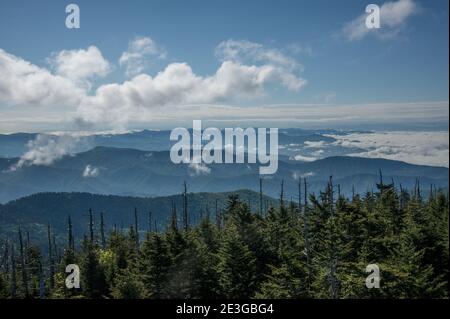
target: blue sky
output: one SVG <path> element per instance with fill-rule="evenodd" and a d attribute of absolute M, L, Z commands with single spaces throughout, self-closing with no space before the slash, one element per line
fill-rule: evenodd
<path fill-rule="evenodd" d="M 439 118 L 439 128 L 448 129 L 448 30 L 449 4 L 447 0 L 422 1 L 402 0 L 413 5 L 410 13 L 387 26 L 383 26 L 378 34 L 369 34 L 357 39 L 350 39 L 344 28 L 363 14 L 368 1 L 194 1 L 74 1 L 81 9 L 81 29 L 67 29 L 64 24 L 66 16 L 65 7 L 70 1 L 17 1 L 1 0 L 0 5 L 0 48 L 8 54 L 54 73 L 49 58 L 64 50 L 81 50 L 94 45 L 108 63 L 108 70 L 89 79 L 87 94 L 94 94 L 96 88 L 107 83 L 121 83 L 132 78 L 126 71 L 127 64 L 118 62 L 134 39 L 148 37 L 158 49 L 158 54 L 149 55 L 139 72 L 154 76 L 171 63 L 182 62 L 188 64 L 195 74 L 202 77 L 214 75 L 224 60 L 217 56 L 217 46 L 227 40 L 231 40 L 258 45 L 257 53 L 276 52 L 296 62 L 294 68 L 282 66 L 284 72 L 306 82 L 301 88 L 292 90 L 282 83 L 281 76 L 264 86 L 264 94 L 241 98 L 227 95 L 206 99 L 188 99 L 185 104 L 196 104 L 246 106 L 257 108 L 262 105 L 317 105 L 328 104 L 340 106 L 344 110 L 350 110 L 348 105 L 362 105 L 369 109 L 392 103 L 393 113 L 403 108 L 407 113 L 418 112 L 414 105 L 419 105 L 423 110 L 431 102 L 433 115 L 428 120 L 410 119 L 411 114 L 385 125 L 395 126 L 398 121 L 406 125 L 415 123 L 429 127 Z M 47 130 L 60 128 L 42 119 L 47 115 L 58 123 L 58 113 L 66 119 L 78 111 L 76 105 L 54 107 L 47 105 L 37 108 L 20 101 L 12 101 L 12 97 L 0 95 L 0 112 L 3 116 L 3 131 L 36 129 Z M 323 123 L 319 120 L 309 125 L 326 126 L 340 126 L 332 121 Z M 25 117 L 40 114 L 41 125 Z M 251 67 L 255 61 L 238 61 Z M 272 65 L 270 61 L 258 60 L 261 65 Z M 370 123 L 383 127 L 383 119 L 379 117 L 379 123 Z M 353 125 L 342 120 L 342 126 Z M 384 2 L 373 1 L 381 6 Z M 97 105 L 95 100 L 88 105 Z M 155 119 L 153 124 L 162 122 Z"/>

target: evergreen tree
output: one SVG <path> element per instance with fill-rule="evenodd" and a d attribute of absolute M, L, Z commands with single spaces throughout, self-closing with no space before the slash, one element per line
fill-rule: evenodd
<path fill-rule="evenodd" d="M 88 298 L 96 299 L 104 297 L 108 295 L 109 291 L 105 275 L 104 270 L 99 261 L 99 254 L 97 249 L 91 241 L 92 236 L 89 240 L 84 239 L 83 248 L 83 252 L 82 265 L 81 265 L 83 276 L 82 275 L 83 281 L 82 285 L 83 289 L 83 294 Z"/>
<path fill-rule="evenodd" d="M 256 281 L 256 258 L 249 248 L 241 239 L 237 229 L 235 226 L 231 225 L 226 229 L 222 243 L 218 253 L 219 261 L 217 269 L 220 275 L 219 281 L 220 285 L 220 296 L 226 298 L 237 299 L 250 298 L 254 296 L 258 287 Z"/>
<path fill-rule="evenodd" d="M 150 298 L 154 298 L 158 299 L 166 297 L 167 293 L 164 289 L 167 283 L 169 271 L 171 264 L 171 260 L 168 247 L 161 235 L 154 233 L 148 235 L 146 240 L 143 245 L 139 268 L 142 275 L 142 280 L 145 290 L 145 295 Z"/>
<path fill-rule="evenodd" d="M 237 195 L 229 196 L 226 207 L 219 209 L 216 199 L 215 222 L 211 223 L 207 203 L 205 213 L 187 223 L 187 192 L 185 188 L 181 221 L 178 220 L 176 203 L 172 203 L 172 216 L 165 230 L 158 233 L 156 221 L 149 216 L 149 227 L 144 240 L 139 240 L 136 210 L 133 226 L 126 231 L 115 228 L 107 234 L 102 213 L 100 217 L 99 233 L 95 233 L 93 213 L 89 210 L 88 232 L 81 244 L 76 250 L 72 221 L 69 215 L 63 253 L 57 247 L 62 241 L 58 228 L 47 225 L 47 245 L 42 250 L 31 240 L 33 233 L 19 229 L 17 237 L 4 243 L 0 250 L 0 298 L 118 298 L 122 299 L 157 298 L 410 298 L 448 298 L 449 228 L 449 196 L 431 186 L 429 196 L 424 196 L 418 180 L 411 195 L 401 184 L 398 192 L 393 183 L 385 184 L 382 174 L 375 190 L 362 195 L 353 192 L 351 198 L 344 197 L 339 186 L 334 186 L 331 178 L 323 192 L 308 195 L 306 180 L 298 183 L 298 201 L 286 200 L 285 183 L 281 187 L 279 206 L 262 200 L 262 183 L 258 203 L 252 212 L 250 200 L 242 202 Z M 65 287 L 65 266 L 71 263 L 79 264 L 82 276 L 81 289 L 69 290 Z M 370 263 L 379 266 L 381 278 L 379 289 L 369 289 L 365 286 L 366 268 Z"/>
<path fill-rule="evenodd" d="M 217 267 L 219 259 L 217 254 L 220 246 L 219 241 L 219 236 L 217 228 L 207 219 L 203 219 L 199 226 L 197 232 L 194 236 L 195 258 L 197 262 L 195 266 L 194 273 L 193 293 L 196 298 L 215 298 L 219 297 L 219 275 L 217 271 Z"/>

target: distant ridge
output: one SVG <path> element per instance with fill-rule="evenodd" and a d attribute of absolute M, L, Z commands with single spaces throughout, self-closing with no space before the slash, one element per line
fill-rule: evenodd
<path fill-rule="evenodd" d="M 109 194 L 125 196 L 138 196 L 143 197 L 179 194 L 181 185 L 186 181 L 191 192 L 225 192 L 243 188 L 259 192 L 259 164 L 210 164 L 206 172 L 196 171 L 187 164 L 172 164 L 168 151 L 144 151 L 128 148 L 113 148 L 101 146 L 72 156 L 66 156 L 48 166 L 36 166 L 24 167 L 14 172 L 7 171 L 17 159 L 0 159 L 0 204 L 15 199 L 40 192 L 87 192 L 97 194 Z M 287 198 L 297 196 L 297 177 L 307 177 L 309 192 L 318 192 L 322 190 L 329 176 L 333 176 L 336 184 L 340 184 L 343 194 L 351 194 L 352 188 L 361 193 L 368 191 L 378 182 L 380 169 L 387 180 L 400 184 L 405 188 L 413 189 L 417 178 L 426 190 L 431 184 L 439 188 L 448 188 L 448 168 L 409 164 L 404 162 L 382 159 L 336 156 L 310 162 L 292 161 L 285 157 L 280 157 L 279 168 L 275 175 L 263 176 L 264 193 L 277 199 L 281 182 L 284 180 Z M 84 171 L 88 165 L 96 170 L 95 176 L 85 176 Z"/>

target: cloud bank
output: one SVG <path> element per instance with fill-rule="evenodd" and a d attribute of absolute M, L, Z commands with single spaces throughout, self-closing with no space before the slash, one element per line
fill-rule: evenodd
<path fill-rule="evenodd" d="M 414 164 L 440 166 L 449 167 L 449 132 L 378 132 L 374 133 L 357 133 L 345 135 L 326 135 L 336 139 L 333 145 L 349 148 L 360 148 L 365 150 L 361 152 L 346 154 L 349 156 L 353 156 L 373 158 L 382 158 L 403 161 Z"/>
<path fill-rule="evenodd" d="M 296 74 L 301 71 L 300 64 L 290 57 L 275 49 L 268 49 L 261 45 L 253 42 L 228 40 L 219 44 L 216 49 L 216 54 L 222 62 L 215 73 L 211 75 L 203 76 L 196 74 L 188 63 L 170 63 L 161 71 L 154 76 L 146 74 L 139 74 L 121 84 L 110 84 L 99 86 L 93 95 L 84 97 L 77 110 L 77 120 L 81 123 L 114 123 L 121 126 L 126 125 L 136 114 L 154 116 L 163 108 L 165 114 L 170 114 L 174 107 L 197 104 L 209 104 L 239 98 L 249 99 L 262 96 L 266 93 L 267 87 L 271 84 L 278 84 L 290 91 L 298 92 L 307 82 Z M 142 51 L 154 54 L 160 53 L 154 43 L 144 39 L 138 39 L 131 43 L 130 48 L 121 58 L 122 63 L 126 63 L 141 59 L 143 55 L 134 53 L 137 47 L 149 46 Z"/>
<path fill-rule="evenodd" d="M 82 100 L 77 111 L 79 121 L 89 123 L 102 123 L 106 122 L 124 125 L 136 114 L 142 114 L 154 109 L 154 114 L 158 108 L 164 108 L 188 104 L 199 104 L 212 103 L 230 98 L 250 98 L 263 94 L 265 85 L 273 81 L 280 75 L 279 70 L 269 65 L 257 66 L 244 65 L 231 61 L 224 61 L 214 75 L 205 77 L 195 74 L 189 65 L 185 63 L 172 63 L 154 77 L 146 74 L 141 74 L 122 84 L 113 84 L 103 85 L 98 88 L 93 96 L 88 96 Z"/>
<path fill-rule="evenodd" d="M 92 79 L 106 76 L 113 68 L 97 47 L 91 46 L 86 49 L 66 50 L 55 53 L 48 59 L 51 69 L 40 67 L 6 52 L 0 49 L 0 101 L 8 106 L 27 107 L 34 105 L 58 108 L 65 106 L 73 110 L 75 123 L 83 127 L 101 124 L 114 128 L 126 126 L 133 117 L 145 116 L 150 117 L 160 113 L 161 108 L 167 109 L 192 104 L 208 104 L 243 98 L 248 99 L 264 96 L 271 85 L 280 86 L 297 93 L 307 82 L 298 75 L 301 71 L 301 65 L 294 59 L 276 49 L 268 48 L 254 42 L 229 40 L 219 44 L 216 49 L 216 53 L 221 63 L 212 75 L 197 75 L 188 63 L 182 62 L 170 63 L 164 69 L 153 76 L 145 73 L 140 73 L 149 57 L 164 57 L 165 53 L 151 38 L 139 37 L 131 41 L 127 50 L 120 57 L 119 64 L 125 66 L 128 74 L 135 76 L 121 83 L 105 84 L 98 86 L 94 92 L 90 93 Z"/>
<path fill-rule="evenodd" d="M 154 76 L 142 72 L 151 57 L 164 58 L 167 53 L 149 37 L 137 37 L 130 42 L 127 50 L 120 56 L 119 65 L 126 67 L 126 74 L 133 77 L 122 83 L 102 84 L 91 94 L 92 79 L 106 76 L 113 68 L 97 47 L 91 46 L 85 49 L 65 50 L 54 53 L 48 59 L 50 69 L 37 66 L 0 49 L 0 102 L 7 106 L 22 109 L 36 106 L 56 109 L 73 110 L 72 123 L 77 129 L 91 128 L 99 124 L 109 128 L 125 128 L 133 118 L 152 117 L 164 110 L 171 109 L 190 104 L 205 104 L 239 98 L 253 98 L 265 95 L 268 84 L 279 84 L 286 89 L 297 92 L 307 83 L 297 75 L 302 69 L 298 62 L 276 49 L 269 49 L 257 43 L 229 40 L 218 45 L 215 52 L 220 58 L 220 65 L 214 74 L 201 76 L 195 73 L 189 64 L 183 62 L 171 63 Z M 72 151 L 66 145 L 65 137 L 61 137 L 61 141 L 37 139 L 26 154 L 22 157 L 14 169 L 29 165 L 46 165 Z"/>

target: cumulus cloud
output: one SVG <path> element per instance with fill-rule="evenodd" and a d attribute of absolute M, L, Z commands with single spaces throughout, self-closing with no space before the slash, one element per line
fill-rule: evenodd
<path fill-rule="evenodd" d="M 210 174 L 211 170 L 208 166 L 203 163 L 191 163 L 188 165 L 189 173 L 192 177 L 193 176 L 207 175 Z"/>
<path fill-rule="evenodd" d="M 118 124 L 123 124 L 129 121 L 136 113 L 141 114 L 161 107 L 191 104 L 200 104 L 211 103 L 231 98 L 259 96 L 264 93 L 265 85 L 273 81 L 279 76 L 279 71 L 276 67 L 269 65 L 254 66 L 244 65 L 234 61 L 224 61 L 213 76 L 202 76 L 195 74 L 189 65 L 185 63 L 171 63 L 154 77 L 146 74 L 141 74 L 122 84 L 110 84 L 99 86 L 94 95 L 84 98 L 78 109 L 78 114 L 80 122 L 93 123 L 110 122 Z"/>
<path fill-rule="evenodd" d="M 365 133 L 356 133 L 345 135 L 327 135 L 335 138 L 337 140 L 332 144 L 347 148 L 362 148 L 362 152 L 347 154 L 349 156 L 354 156 L 376 158 L 383 158 L 403 161 L 414 164 L 441 166 L 449 167 L 449 133 L 448 132 L 387 132 Z"/>
<path fill-rule="evenodd" d="M 89 163 L 85 168 L 83 172 L 82 176 L 86 178 L 91 177 L 97 177 L 99 174 L 99 169 L 97 167 L 91 166 Z"/>
<path fill-rule="evenodd" d="M 53 74 L 45 68 L 41 68 L 0 49 L 0 102 L 7 106 L 40 106 L 57 105 L 61 106 L 68 105 L 75 105 L 79 104 L 84 95 L 83 90 L 78 87 L 68 78 L 58 75 Z"/>
<path fill-rule="evenodd" d="M 367 28 L 365 23 L 367 14 L 364 14 L 347 23 L 342 29 L 342 33 L 348 41 L 352 41 L 359 40 L 370 34 L 374 34 L 381 38 L 391 38 L 398 34 L 404 27 L 408 18 L 409 18 L 414 14 L 418 12 L 419 8 L 417 4 L 412 0 L 400 0 L 392 2 L 385 2 L 380 8 L 380 29 L 371 29 Z"/>
<path fill-rule="evenodd" d="M 151 38 L 147 37 L 136 37 L 129 43 L 127 51 L 123 52 L 123 53 L 119 59 L 119 65 L 126 67 L 126 74 L 129 76 L 133 76 L 138 74 L 145 70 L 148 64 L 150 58 L 157 58 L 162 59 L 166 57 L 166 51 L 154 42 Z"/>
<path fill-rule="evenodd" d="M 111 65 L 103 56 L 100 50 L 95 46 L 91 46 L 86 49 L 72 50 L 63 50 L 57 53 L 53 53 L 51 58 L 48 59 L 50 64 L 54 70 L 56 74 L 73 81 L 76 83 L 86 84 L 86 81 L 96 76 L 101 77 L 107 75 L 111 70 Z"/>
<path fill-rule="evenodd" d="M 213 75 L 197 75 L 187 63 L 170 63 L 164 69 L 153 76 L 143 73 L 139 74 L 124 82 L 100 85 L 94 92 L 90 93 L 90 79 L 104 76 L 111 70 L 111 66 L 97 47 L 91 46 L 86 49 L 66 50 L 53 54 L 49 60 L 52 72 L 0 50 L 0 101 L 7 106 L 17 105 L 21 107 L 28 107 L 33 104 L 44 105 L 53 109 L 63 106 L 67 106 L 66 110 L 75 110 L 74 123 L 80 128 L 91 127 L 95 124 L 101 124 L 108 128 L 126 127 L 133 118 L 149 118 L 159 116 L 162 107 L 166 115 L 180 106 L 210 104 L 240 98 L 252 98 L 264 96 L 269 85 L 274 84 L 284 86 L 287 90 L 297 91 L 307 82 L 297 75 L 301 67 L 296 60 L 275 49 L 265 47 L 253 42 L 228 40 L 218 45 L 216 53 L 221 58 L 221 63 Z M 143 59 L 149 55 L 161 57 L 165 54 L 150 38 L 140 37 L 130 42 L 128 50 L 121 56 L 119 63 L 139 72 Z"/>
<path fill-rule="evenodd" d="M 10 167 L 10 171 L 15 171 L 20 168 L 35 165 L 40 165 L 47 166 L 60 159 L 67 154 L 72 154 L 80 150 L 80 138 L 76 136 L 66 134 L 57 136 L 39 134 L 36 139 L 28 142 L 27 146 L 28 150 L 21 157 L 17 163 Z"/>
<path fill-rule="evenodd" d="M 142 73 L 124 82 L 100 85 L 94 92 L 90 93 L 90 81 L 95 77 L 105 76 L 111 70 L 111 66 L 97 47 L 91 46 L 86 49 L 66 50 L 53 54 L 49 59 L 51 70 L 37 66 L 0 49 L 0 102 L 7 107 L 16 106 L 24 108 L 35 105 L 56 109 L 65 106 L 64 111 L 74 110 L 73 123 L 78 129 L 91 128 L 95 125 L 100 124 L 107 128 L 125 128 L 133 118 L 148 119 L 159 115 L 162 109 L 180 114 L 178 107 L 210 104 L 237 98 L 251 98 L 263 96 L 269 84 L 280 84 L 289 90 L 297 91 L 307 82 L 297 75 L 302 66 L 292 58 L 275 49 L 270 49 L 256 43 L 230 40 L 220 44 L 216 51 L 222 62 L 214 74 L 201 76 L 195 73 L 187 63 L 171 63 L 154 76 Z M 68 145 L 65 136 L 57 139 L 38 137 L 29 148 L 14 169 L 30 165 L 49 165 L 66 154 L 70 154 L 73 147 Z M 130 74 L 142 71 L 144 60 L 149 56 L 164 57 L 165 52 L 149 38 L 141 37 L 131 41 L 127 51 L 122 54 L 119 63 L 127 67 Z M 200 168 L 201 172 L 206 172 L 205 168 Z"/>

